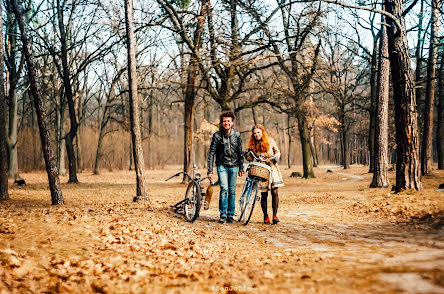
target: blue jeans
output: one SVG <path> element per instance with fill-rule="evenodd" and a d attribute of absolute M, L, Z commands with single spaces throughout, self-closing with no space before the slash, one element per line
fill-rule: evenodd
<path fill-rule="evenodd" d="M 220 182 L 220 186 L 219 209 L 221 218 L 233 217 L 235 212 L 235 195 L 237 175 L 238 167 L 227 167 L 222 165 L 217 167 L 217 171 Z"/>

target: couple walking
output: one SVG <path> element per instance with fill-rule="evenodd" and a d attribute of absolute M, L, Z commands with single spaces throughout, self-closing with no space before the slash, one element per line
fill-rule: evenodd
<path fill-rule="evenodd" d="M 231 111 L 223 111 L 220 116 L 220 130 L 213 134 L 208 156 L 208 175 L 211 180 L 213 176 L 213 169 L 214 159 L 216 162 L 216 168 L 220 183 L 219 211 L 220 215 L 219 223 L 232 223 L 235 210 L 235 193 L 237 176 L 243 177 L 243 168 L 242 143 L 239 131 L 233 129 L 235 118 L 235 114 Z M 279 221 L 277 214 L 279 201 L 278 192 L 278 188 L 284 185 L 283 180 L 277 162 L 280 156 L 280 152 L 274 140 L 268 136 L 262 125 L 255 125 L 252 129 L 250 138 L 247 146 L 258 156 L 262 155 L 266 158 L 274 157 L 275 159 L 267 163 L 271 166 L 272 172 L 268 181 L 258 185 L 261 192 L 261 205 L 264 216 L 264 223 L 271 224 L 267 211 L 267 203 L 268 191 L 271 191 L 272 198 L 273 224 L 277 224 Z"/>

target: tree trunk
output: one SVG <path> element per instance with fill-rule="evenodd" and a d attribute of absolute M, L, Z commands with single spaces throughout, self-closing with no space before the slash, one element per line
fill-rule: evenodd
<path fill-rule="evenodd" d="M 144 200 L 149 200 L 147 193 L 144 171 L 145 168 L 144 163 L 142 143 L 140 128 L 139 101 L 138 96 L 136 64 L 136 48 L 133 24 L 133 4 L 132 0 L 125 0 L 125 14 L 126 34 L 128 65 L 129 98 L 130 104 L 130 119 L 134 161 L 136 173 L 137 185 L 137 195 L 133 198 L 133 202 Z"/>
<path fill-rule="evenodd" d="M 17 114 L 18 116 L 18 105 L 17 100 L 16 89 L 9 91 L 9 115 L 8 142 L 8 153 L 9 157 L 8 158 L 8 174 L 9 178 L 14 178 L 14 179 L 18 177 L 18 162 L 17 151 L 18 119 Z"/>
<path fill-rule="evenodd" d="M 80 122 L 82 118 L 83 114 L 83 97 L 84 93 L 83 92 L 79 95 L 78 100 L 78 111 L 79 120 L 78 118 L 79 123 L 77 131 L 76 139 L 77 159 L 77 169 L 78 173 L 83 171 L 83 153 L 82 146 L 83 128 L 82 124 Z"/>
<path fill-rule="evenodd" d="M 443 170 L 444 168 L 444 51 L 441 54 L 441 62 L 439 72 L 439 98 L 438 111 L 437 128 L 436 139 L 437 145 L 438 165 L 438 169 Z"/>
<path fill-rule="evenodd" d="M 373 43 L 373 52 L 371 60 L 371 65 L 370 88 L 371 91 L 370 96 L 370 101 L 371 99 L 369 115 L 370 117 L 369 132 L 369 136 L 368 140 L 370 159 L 369 169 L 369 173 L 373 173 L 375 165 L 375 155 L 376 151 L 375 144 L 375 129 L 377 117 L 376 107 L 377 101 L 376 103 L 377 95 L 377 78 L 376 80 L 377 72 L 377 51 L 376 40 Z"/>
<path fill-rule="evenodd" d="M 196 92 L 196 80 L 198 72 L 197 55 L 202 44 L 201 40 L 206 17 L 207 5 L 207 0 L 201 2 L 201 10 L 197 22 L 193 37 L 193 41 L 195 48 L 195 53 L 192 53 L 190 57 L 186 87 L 185 91 L 184 135 L 184 172 L 190 174 L 192 173 L 193 157 L 193 131 L 194 111 L 194 107 Z M 187 183 L 189 178 L 184 175 L 182 182 Z"/>
<path fill-rule="evenodd" d="M 100 173 L 100 164 L 102 153 L 102 143 L 104 135 L 104 129 L 105 128 L 101 127 L 99 132 L 98 145 L 97 145 L 95 161 L 94 168 L 94 175 L 99 175 Z"/>
<path fill-rule="evenodd" d="M 309 131 L 307 125 L 306 117 L 302 114 L 298 114 L 297 116 L 300 139 L 302 148 L 303 170 L 303 178 L 315 178 L 313 167 L 313 158 L 310 145 L 310 136 Z"/>
<path fill-rule="evenodd" d="M 36 110 L 40 133 L 41 141 L 50 188 L 52 204 L 55 205 L 64 203 L 55 159 L 51 141 L 48 119 L 45 106 L 38 83 L 37 70 L 30 43 L 29 43 L 27 27 L 25 25 L 24 16 L 23 18 L 24 12 L 20 4 L 17 3 L 17 0 L 11 0 L 12 7 L 18 23 L 21 33 L 21 37 L 23 45 L 23 54 L 25 55 L 26 63 L 28 70 L 28 77 L 30 85 L 30 90 L 34 99 L 34 105 Z"/>
<path fill-rule="evenodd" d="M 379 188 L 388 187 L 389 183 L 388 174 L 388 113 L 389 91 L 390 66 L 388 57 L 388 42 L 385 16 L 381 15 L 380 46 L 380 58 L 378 68 L 378 90 L 377 113 L 378 113 L 376 125 L 375 156 L 375 164 L 372 182 L 370 187 L 375 188 Z"/>
<path fill-rule="evenodd" d="M 7 17 L 6 32 L 9 36 L 7 46 L 7 63 L 8 67 L 7 80 L 9 87 L 7 88 L 8 94 L 9 109 L 8 113 L 9 115 L 7 139 L 8 169 L 8 174 L 9 178 L 15 178 L 19 177 L 18 168 L 17 143 L 18 127 L 18 107 L 17 86 L 20 76 L 21 69 L 17 67 L 16 61 L 17 57 L 17 52 L 20 50 L 17 44 L 17 26 L 15 18 L 12 12 L 8 10 Z M 7 4 L 9 6 L 8 1 Z"/>
<path fill-rule="evenodd" d="M 419 122 L 423 121 L 422 120 L 422 97 L 424 92 L 423 87 L 421 83 L 423 79 L 422 74 L 423 56 L 422 51 L 423 53 L 424 35 L 423 37 L 424 4 L 424 0 L 419 0 L 420 4 L 420 10 L 418 14 L 418 21 L 417 40 L 415 52 L 416 65 L 415 76 L 415 85 L 417 85 L 415 90 L 416 94 L 417 110 Z M 419 123 L 417 127 L 420 127 Z"/>
<path fill-rule="evenodd" d="M 0 61 L 0 200 L 9 200 L 8 185 L 8 172 L 7 159 L 6 120 L 6 100 L 5 87 L 4 89 L 5 82 L 3 74 L 4 72 L 4 64 L 3 57 Z M 2 19 L 0 16 L 0 56 L 4 56 L 3 44 L 3 26 Z"/>
<path fill-rule="evenodd" d="M 289 170 L 291 167 L 291 155 L 292 137 L 291 131 L 293 127 L 290 123 L 291 121 L 291 116 L 289 115 L 287 115 L 287 128 L 288 144 L 288 148 L 287 163 Z"/>
<path fill-rule="evenodd" d="M 437 41 L 436 36 L 438 32 L 439 18 L 439 0 L 432 0 L 431 32 L 430 38 L 429 53 L 427 68 L 427 77 L 424 112 L 424 120 L 421 159 L 421 169 L 422 175 L 432 175 L 432 149 L 433 127 L 433 121 L 434 105 L 436 68 L 437 58 Z"/>
<path fill-rule="evenodd" d="M 402 15 L 403 11 L 403 4 L 402 0 L 385 0 L 386 10 L 395 16 L 398 22 L 399 26 L 391 19 L 388 19 L 389 26 L 388 31 L 389 60 L 390 60 L 394 96 L 396 129 L 397 157 L 396 170 L 396 184 L 395 191 L 398 192 L 403 190 L 412 188 L 418 190 L 422 189 L 420 170 L 419 144 L 416 103 L 415 87 L 408 49 L 404 17 Z"/>
<path fill-rule="evenodd" d="M 310 146 L 313 157 L 313 167 L 317 167 L 318 165 L 318 156 L 316 146 L 315 137 L 315 133 L 314 135 L 315 129 L 314 124 L 312 124 L 310 128 Z"/>
<path fill-rule="evenodd" d="M 195 90 L 195 85 L 197 73 L 197 67 L 194 61 L 193 62 L 194 58 L 191 58 L 188 73 L 187 83 L 185 93 L 184 118 L 184 160 L 183 171 L 191 175 L 192 174 L 193 154 L 193 132 L 194 110 L 194 104 L 196 91 Z M 189 180 L 185 173 L 182 180 L 182 183 L 188 183 Z"/>
<path fill-rule="evenodd" d="M 65 114 L 64 116 L 65 110 L 63 93 L 60 93 L 60 106 L 58 110 L 57 111 L 58 115 L 57 124 L 57 158 L 57 166 L 59 175 L 61 175 L 65 176 L 66 172 L 65 163 L 65 143 L 63 138 L 64 130 L 64 120 Z"/>
<path fill-rule="evenodd" d="M 341 163 L 344 169 L 349 169 L 350 161 L 350 155 L 348 145 L 348 135 L 344 125 L 341 128 L 341 153 L 342 163 Z"/>
<path fill-rule="evenodd" d="M 67 98 L 70 121 L 70 129 L 68 133 L 65 138 L 67 152 L 69 164 L 69 178 L 68 183 L 78 183 L 77 172 L 77 167 L 76 156 L 74 146 L 74 139 L 77 133 L 78 124 L 73 95 L 72 87 L 70 79 L 71 74 L 68 59 L 68 42 L 66 33 L 65 28 L 63 14 L 63 8 L 61 7 L 60 0 L 57 0 L 57 6 L 58 22 L 60 34 L 61 50 L 61 56 L 63 75 L 62 73 L 63 84 L 66 100 Z"/>

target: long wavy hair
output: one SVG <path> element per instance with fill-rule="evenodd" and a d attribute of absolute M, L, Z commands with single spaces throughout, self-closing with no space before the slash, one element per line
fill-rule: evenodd
<path fill-rule="evenodd" d="M 252 150 L 253 150 L 254 153 L 259 154 L 257 153 L 267 152 L 269 148 L 270 144 L 268 135 L 266 131 L 265 130 L 264 126 L 257 124 L 258 125 L 254 125 L 251 131 L 252 133 L 249 140 L 248 144 L 248 148 Z M 262 132 L 262 138 L 258 141 L 254 136 L 254 130 L 259 128 Z"/>

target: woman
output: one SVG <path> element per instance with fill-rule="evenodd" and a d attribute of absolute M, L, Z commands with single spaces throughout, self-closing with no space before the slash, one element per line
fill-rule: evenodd
<path fill-rule="evenodd" d="M 266 163 L 270 166 L 272 171 L 269 180 L 266 182 L 262 182 L 258 185 L 261 192 L 261 205 L 264 216 L 264 223 L 271 224 L 267 211 L 267 203 L 268 191 L 271 190 L 272 200 L 273 220 L 273 224 L 277 224 L 279 220 L 277 216 L 278 204 L 279 206 L 278 187 L 284 186 L 282 176 L 279 168 L 277 162 L 280 156 L 280 152 L 274 139 L 270 138 L 262 125 L 255 125 L 252 129 L 252 133 L 247 147 L 252 150 L 257 156 L 261 155 L 265 158 L 272 158 L 272 160 Z M 247 157 L 248 160 L 253 159 Z"/>

